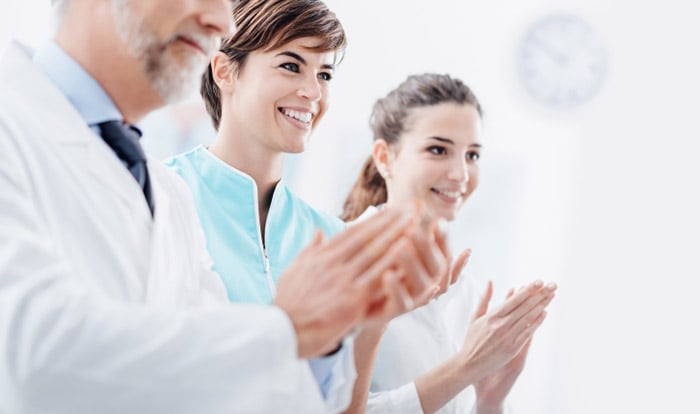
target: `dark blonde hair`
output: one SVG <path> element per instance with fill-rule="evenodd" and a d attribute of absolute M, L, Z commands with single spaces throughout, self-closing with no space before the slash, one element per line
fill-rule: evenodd
<path fill-rule="evenodd" d="M 412 109 L 436 105 L 449 102 L 473 105 L 481 117 L 483 115 L 481 106 L 471 89 L 460 80 L 445 74 L 426 73 L 418 75 L 411 75 L 396 88 L 375 103 L 370 119 L 370 126 L 372 130 L 374 140 L 383 139 L 388 145 L 393 147 L 398 144 L 402 135 L 410 126 Z M 355 219 L 365 211 L 367 207 L 387 202 L 387 192 L 386 183 L 376 167 L 372 155 L 363 164 L 359 177 L 345 200 L 341 220 L 350 221 Z"/>
<path fill-rule="evenodd" d="M 220 51 L 225 53 L 238 71 L 242 69 L 249 54 L 259 50 L 265 51 L 278 48 L 296 39 L 307 37 L 317 37 L 321 39 L 320 43 L 310 50 L 320 52 L 337 51 L 336 61 L 340 61 L 347 42 L 344 30 L 336 15 L 320 0 L 242 0 L 237 3 L 232 11 L 236 29 L 235 34 L 223 40 Z M 221 102 L 220 91 L 213 78 L 211 63 L 203 75 L 200 92 L 215 128 L 218 129 L 221 118 Z"/>

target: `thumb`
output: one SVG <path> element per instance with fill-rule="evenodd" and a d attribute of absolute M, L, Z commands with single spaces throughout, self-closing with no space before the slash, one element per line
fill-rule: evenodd
<path fill-rule="evenodd" d="M 321 245 L 324 241 L 324 236 L 323 232 L 319 229 L 316 229 L 314 235 L 314 236 L 310 244 L 310 246 L 316 247 Z"/>
<path fill-rule="evenodd" d="M 488 305 L 493 293 L 493 289 L 492 282 L 489 280 L 487 284 L 487 288 L 483 295 L 472 319 L 472 321 L 484 315 L 488 310 Z"/>
<path fill-rule="evenodd" d="M 459 254 L 452 267 L 450 284 L 454 284 L 458 279 L 462 272 L 464 268 L 468 263 L 470 257 L 472 253 L 472 248 L 467 248 Z"/>

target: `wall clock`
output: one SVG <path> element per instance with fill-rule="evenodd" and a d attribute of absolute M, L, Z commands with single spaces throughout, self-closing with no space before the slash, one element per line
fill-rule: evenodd
<path fill-rule="evenodd" d="M 562 108 L 578 106 L 592 98 L 603 84 L 607 68 L 607 54 L 602 42 L 590 26 L 583 20 L 573 15 L 558 14 L 544 17 L 536 22 L 525 32 L 518 45 L 516 60 L 516 64 L 519 77 L 528 93 L 539 102 L 550 107 Z"/>

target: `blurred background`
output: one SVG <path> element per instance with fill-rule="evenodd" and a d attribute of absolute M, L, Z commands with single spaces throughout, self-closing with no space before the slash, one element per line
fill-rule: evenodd
<path fill-rule="evenodd" d="M 450 230 L 453 249 L 474 248 L 468 272 L 480 285 L 493 279 L 499 303 L 508 288 L 538 278 L 559 283 L 559 291 L 531 349 L 527 367 L 513 390 L 511 402 L 518 414 L 661 413 L 700 412 L 694 393 L 700 384 L 697 289 L 700 276 L 700 210 L 699 115 L 700 30 L 686 0 L 643 2 L 624 0 L 496 0 L 488 2 L 453 0 L 355 0 L 326 0 L 346 27 L 350 44 L 332 85 L 332 108 L 312 138 L 307 153 L 288 158 L 284 176 L 293 190 L 317 207 L 336 215 L 372 145 L 368 119 L 373 102 L 411 74 L 432 71 L 457 75 L 475 90 L 485 110 L 480 186 Z M 197 96 L 184 103 L 160 110 L 143 121 L 145 147 L 154 157 L 163 158 L 213 140 L 213 131 Z M 0 3 L 0 49 L 12 38 L 37 47 L 51 34 L 50 9 L 46 0 Z"/>

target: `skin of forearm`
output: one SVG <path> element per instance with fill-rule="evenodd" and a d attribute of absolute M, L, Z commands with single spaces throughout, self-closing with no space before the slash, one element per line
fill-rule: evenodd
<path fill-rule="evenodd" d="M 415 384 L 423 412 L 427 414 L 433 413 L 442 407 L 468 386 L 474 383 L 479 378 L 476 372 L 469 363 L 464 360 L 459 353 L 415 380 Z M 483 414 L 479 410 L 478 414 Z"/>
<path fill-rule="evenodd" d="M 498 407 L 486 407 L 482 406 L 477 402 L 476 414 L 502 414 L 504 413 L 504 409 L 502 405 Z"/>
<path fill-rule="evenodd" d="M 373 369 L 377 356 L 380 342 L 387 325 L 385 324 L 372 324 L 364 327 L 355 338 L 354 353 L 357 375 L 352 394 L 352 401 L 349 407 L 343 412 L 346 414 L 360 414 L 365 413 L 367 404 Z"/>

